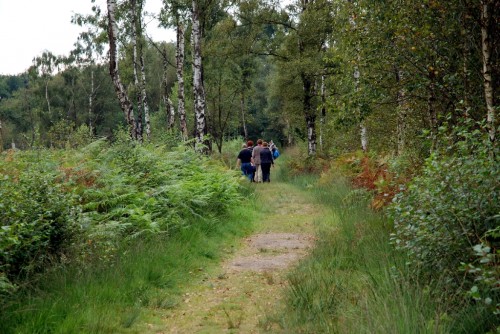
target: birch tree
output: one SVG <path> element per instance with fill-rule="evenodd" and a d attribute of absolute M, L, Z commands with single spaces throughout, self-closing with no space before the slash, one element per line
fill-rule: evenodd
<path fill-rule="evenodd" d="M 188 131 L 186 119 L 185 100 L 184 70 L 185 48 L 185 35 L 184 25 L 181 21 L 178 14 L 176 14 L 176 38 L 176 71 L 178 87 L 178 111 L 180 126 L 181 133 L 185 142 L 188 138 Z"/>
<path fill-rule="evenodd" d="M 49 115 L 52 115 L 49 93 L 49 83 L 52 78 L 53 74 L 56 69 L 58 63 L 58 59 L 52 52 L 48 51 L 44 51 L 41 56 L 34 58 L 34 64 L 38 70 L 42 79 L 44 83 L 45 97 L 47 108 Z"/>
<path fill-rule="evenodd" d="M 132 139 L 138 139 L 137 134 L 137 127 L 134 116 L 133 106 L 128 96 L 119 74 L 117 55 L 117 48 L 118 28 L 115 14 L 116 8 L 116 0 L 107 0 L 108 22 L 108 35 L 110 51 L 109 52 L 109 72 L 122 110 L 129 128 L 129 134 Z"/>
<path fill-rule="evenodd" d="M 480 4 L 481 10 L 480 9 L 481 17 L 481 39 L 482 61 L 482 70 L 484 95 L 487 113 L 487 121 L 489 129 L 489 137 L 491 142 L 495 142 L 496 130 L 494 96 L 495 89 L 494 84 L 492 66 L 492 34 L 491 36 L 492 27 L 495 21 L 492 17 L 493 8 L 495 1 L 493 0 L 481 0 Z"/>
<path fill-rule="evenodd" d="M 210 151 L 210 144 L 206 138 L 207 132 L 206 107 L 206 99 L 203 78 L 202 46 L 202 29 L 200 19 L 200 10 L 198 0 L 192 0 L 192 33 L 193 55 L 193 88 L 194 98 L 195 120 L 195 138 L 198 151 L 206 152 Z"/>

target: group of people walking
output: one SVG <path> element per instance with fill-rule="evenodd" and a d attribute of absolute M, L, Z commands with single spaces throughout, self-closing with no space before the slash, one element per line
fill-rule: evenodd
<path fill-rule="evenodd" d="M 274 160 L 277 156 L 278 152 L 276 147 L 272 140 L 269 143 L 258 138 L 256 147 L 250 139 L 246 144 L 243 144 L 242 149 L 239 153 L 237 159 L 237 166 L 239 165 L 243 174 L 252 182 L 262 183 L 263 182 L 270 182 L 270 174 L 271 166 L 274 166 Z"/>

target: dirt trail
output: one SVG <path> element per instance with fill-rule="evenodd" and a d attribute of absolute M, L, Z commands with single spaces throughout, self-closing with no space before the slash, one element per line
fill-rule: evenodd
<path fill-rule="evenodd" d="M 161 324 L 149 325 L 148 333 L 260 333 L 266 316 L 276 310 L 280 305 L 283 288 L 287 284 L 285 276 L 287 271 L 309 251 L 314 241 L 314 221 L 321 215 L 321 210 L 307 201 L 301 192 L 286 183 L 256 184 L 258 197 L 267 218 L 259 224 L 257 233 L 243 240 L 241 246 L 221 264 L 220 271 L 213 274 L 207 274 L 198 286 L 189 289 L 190 293 L 185 293 L 181 303 L 163 315 Z"/>

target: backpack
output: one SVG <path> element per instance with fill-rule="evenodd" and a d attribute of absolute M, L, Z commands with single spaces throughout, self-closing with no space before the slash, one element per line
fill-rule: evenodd
<path fill-rule="evenodd" d="M 273 151 L 273 159 L 277 159 L 280 155 L 280 154 L 277 148 L 276 147 Z"/>

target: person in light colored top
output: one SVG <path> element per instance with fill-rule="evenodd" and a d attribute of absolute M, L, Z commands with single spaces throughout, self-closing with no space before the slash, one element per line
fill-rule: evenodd
<path fill-rule="evenodd" d="M 262 148 L 262 143 L 263 143 L 262 139 L 258 139 L 257 144 L 254 148 L 252 152 L 252 162 L 256 168 L 254 179 L 255 182 L 263 182 L 261 164 L 260 156 L 260 152 Z"/>

